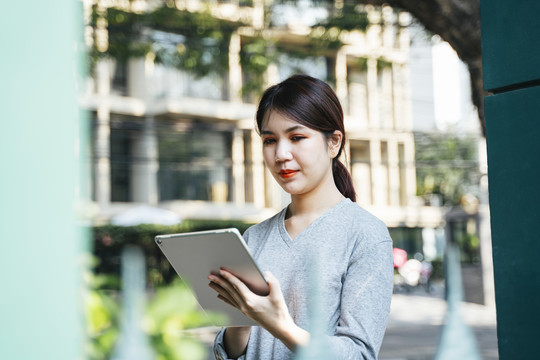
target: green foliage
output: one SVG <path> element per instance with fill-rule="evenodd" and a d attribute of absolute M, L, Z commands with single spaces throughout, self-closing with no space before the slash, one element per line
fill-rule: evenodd
<path fill-rule="evenodd" d="M 140 57 L 150 53 L 155 54 L 155 61 L 184 70 L 188 71 L 198 76 L 204 76 L 211 73 L 224 74 L 228 67 L 228 48 L 231 34 L 242 24 L 215 18 L 208 11 L 198 12 L 183 11 L 164 5 L 148 13 L 136 13 L 112 7 L 105 9 L 102 14 L 97 6 L 93 6 L 90 25 L 97 29 L 101 17 L 105 22 L 109 40 L 107 50 L 101 53 L 95 45 L 91 50 L 91 58 L 93 63 L 101 57 L 111 57 L 123 62 L 130 58 Z"/>
<path fill-rule="evenodd" d="M 228 52 L 231 35 L 241 26 L 248 25 L 243 23 L 214 18 L 209 11 L 193 12 L 177 9 L 172 2 L 168 2 L 148 13 L 137 13 L 114 7 L 101 9 L 96 4 L 92 8 L 89 25 L 96 29 L 104 24 L 108 34 L 108 47 L 100 52 L 95 42 L 90 51 L 91 68 L 101 58 L 109 57 L 124 63 L 129 59 L 152 55 L 156 63 L 160 63 L 183 70 L 200 77 L 212 74 L 223 76 L 228 70 Z M 309 43 L 293 50 L 295 56 L 302 57 L 328 55 L 329 51 L 334 51 L 343 45 L 340 39 L 341 31 L 364 30 L 368 27 L 367 14 L 359 7 L 352 4 L 345 4 L 343 8 L 332 13 L 327 20 L 314 26 L 309 38 Z M 244 96 L 258 96 L 262 91 L 264 84 L 264 75 L 269 65 L 277 59 L 280 51 L 289 53 L 291 49 L 281 48 L 273 41 L 264 37 L 259 33 L 250 38 L 244 37 L 241 52 L 241 64 L 244 71 L 244 86 L 242 90 Z M 243 2 L 244 6 L 251 1 Z"/>
<path fill-rule="evenodd" d="M 393 63 L 381 57 L 380 56 L 377 60 L 377 70 L 380 71 L 387 68 L 391 68 Z"/>
<path fill-rule="evenodd" d="M 448 206 L 459 205 L 464 194 L 477 192 L 479 177 L 477 154 L 477 139 L 473 136 L 459 136 L 455 134 L 427 133 L 415 133 L 416 151 L 417 195 L 421 196 L 428 200 L 433 193 L 441 197 L 443 205 Z"/>
<path fill-rule="evenodd" d="M 235 227 L 242 233 L 253 224 L 231 220 L 184 220 L 177 226 L 144 225 L 125 227 L 109 225 L 93 227 L 94 243 L 94 262 L 92 268 L 85 276 L 88 292 L 85 297 L 86 330 L 88 341 L 85 349 L 89 360 L 105 360 L 110 358 L 119 335 L 119 328 L 121 305 L 119 301 L 119 292 L 121 288 L 120 271 L 120 255 L 126 245 L 136 245 L 142 248 L 146 258 L 148 288 L 154 290 L 154 294 L 149 301 L 145 318 L 145 329 L 160 360 L 195 360 L 207 358 L 206 347 L 187 330 L 211 325 L 213 321 L 223 322 L 222 314 L 201 312 L 188 286 L 181 281 L 161 252 L 154 241 L 156 235 Z"/>
<path fill-rule="evenodd" d="M 438 258 L 431 261 L 432 268 L 432 272 L 430 278 L 433 280 L 439 280 L 444 279 L 444 261 L 442 258 Z"/>
<path fill-rule="evenodd" d="M 473 233 L 467 233 L 463 234 L 456 239 L 458 244 L 461 251 L 461 262 L 471 264 L 478 264 L 480 261 L 480 253 L 479 255 L 480 247 L 480 240 L 477 234 Z"/>
<path fill-rule="evenodd" d="M 244 96 L 255 95 L 261 94 L 265 83 L 264 79 L 264 75 L 269 65 L 276 60 L 278 54 L 276 50 L 272 45 L 272 42 L 266 39 L 259 33 L 257 36 L 243 44 L 240 54 L 240 63 L 246 75 L 242 91 Z"/>
<path fill-rule="evenodd" d="M 172 284 L 157 288 L 154 295 L 149 301 L 144 319 L 144 328 L 149 337 L 158 359 L 175 360 L 202 360 L 207 358 L 207 348 L 200 340 L 189 334 L 189 330 L 212 325 L 213 321 L 223 322 L 223 315 L 200 310 L 188 286 L 184 283 L 177 279 Z M 93 360 L 101 360 L 110 359 L 119 336 L 119 321 L 120 305 L 116 297 L 112 296 L 112 292 L 104 289 L 92 288 L 86 298 L 86 319 L 88 339 L 87 348 L 87 358 Z M 93 276 L 91 283 L 100 282 L 100 276 Z"/>
<path fill-rule="evenodd" d="M 86 348 L 87 358 L 91 360 L 101 360 L 108 359 L 113 349 L 119 333 L 119 307 L 116 297 L 114 296 L 115 292 L 107 289 L 107 284 L 113 284 L 117 285 L 118 281 L 117 277 L 113 275 L 96 275 L 88 271 L 85 276 L 88 291 L 85 297 L 85 312 L 87 341 Z"/>
<path fill-rule="evenodd" d="M 161 44 L 155 41 L 153 49 L 156 55 L 156 62 L 166 64 L 192 73 L 199 76 L 203 76 L 211 73 L 224 74 L 228 68 L 228 50 L 231 34 L 242 24 L 214 18 L 209 11 L 193 13 L 172 8 L 162 7 L 147 15 L 145 26 L 152 29 L 166 33 L 179 34 L 183 36 L 183 42 Z"/>
<path fill-rule="evenodd" d="M 335 9 L 329 17 L 318 25 L 323 26 L 328 29 L 335 27 L 341 30 L 350 31 L 356 30 L 365 31 L 369 24 L 368 16 L 362 7 L 352 3 L 345 3 L 341 9 Z"/>
<path fill-rule="evenodd" d="M 478 235 L 477 225 L 475 217 L 469 217 L 471 218 L 454 220 L 449 225 L 452 229 L 453 239 L 457 244 L 460 250 L 460 259 L 463 264 L 476 264 L 480 263 L 480 239 Z"/>
<path fill-rule="evenodd" d="M 187 285 L 180 281 L 174 281 L 170 286 L 158 288 L 147 310 L 146 325 L 152 344 L 158 354 L 158 359 L 174 360 L 202 360 L 207 358 L 207 352 L 205 346 L 198 340 L 189 335 L 187 330 L 212 325 L 212 320 L 221 321 L 222 315 L 206 313 L 199 309 L 196 302 Z"/>
<path fill-rule="evenodd" d="M 367 72 L 368 65 L 368 58 L 366 57 L 358 57 L 356 60 L 357 67 L 363 72 Z"/>
<path fill-rule="evenodd" d="M 382 57 L 378 57 L 377 60 L 377 70 L 380 71 L 386 68 L 391 68 L 393 63 Z M 362 56 L 364 57 L 358 57 L 356 60 L 356 65 L 361 71 L 366 72 L 368 67 L 368 57 Z"/>
<path fill-rule="evenodd" d="M 93 28 L 97 28 L 100 21 L 105 22 L 108 33 L 108 46 L 105 52 L 100 51 L 95 42 L 90 50 L 90 57 L 92 66 L 96 63 L 98 59 L 105 57 L 112 57 L 124 63 L 130 58 L 145 56 L 151 49 L 151 44 L 141 38 L 141 30 L 143 23 L 143 15 L 130 12 L 115 8 L 108 8 L 103 14 L 99 9 L 97 5 L 93 5 L 90 20 L 90 24 Z"/>
<path fill-rule="evenodd" d="M 367 13 L 357 5 L 349 3 L 344 4 L 343 8 L 333 12 L 326 20 L 315 25 L 310 35 L 312 45 L 311 49 L 318 51 L 321 55 L 329 50 L 335 50 L 343 45 L 340 36 L 343 31 L 351 31 L 356 30 L 361 31 L 365 31 L 369 24 Z"/>

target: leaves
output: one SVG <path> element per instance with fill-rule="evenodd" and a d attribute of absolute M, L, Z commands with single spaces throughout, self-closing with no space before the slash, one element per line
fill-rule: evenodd
<path fill-rule="evenodd" d="M 264 85 L 264 75 L 269 65 L 277 59 L 277 53 L 271 45 L 272 43 L 268 40 L 266 40 L 259 32 L 253 39 L 245 42 L 241 49 L 240 56 L 240 62 L 243 69 L 247 76 L 242 90 L 243 95 L 256 94 L 262 92 Z"/>
<path fill-rule="evenodd" d="M 119 319 L 119 306 L 111 291 L 105 290 L 104 287 L 112 281 L 114 282 L 114 277 L 102 275 L 96 275 L 88 272 L 85 276 L 89 290 L 85 297 L 85 308 L 86 330 L 88 341 L 86 345 L 86 352 L 89 359 L 94 360 L 108 359 L 111 352 L 118 337 Z"/>
<path fill-rule="evenodd" d="M 95 45 L 91 50 L 90 56 L 95 64 L 96 59 L 106 56 L 124 62 L 131 58 L 141 57 L 153 52 L 155 56 L 155 62 L 161 63 L 191 72 L 197 76 L 204 76 L 211 73 L 224 74 L 228 68 L 228 48 L 231 34 L 243 24 L 215 18 L 208 11 L 197 12 L 182 11 L 165 5 L 147 13 L 136 13 L 113 7 L 106 9 L 102 14 L 94 5 L 89 24 L 95 28 L 99 27 L 100 21 L 105 24 L 108 35 L 108 46 L 106 51 L 100 51 Z"/>
<path fill-rule="evenodd" d="M 343 7 L 332 13 L 327 20 L 319 24 L 327 29 L 336 28 L 341 31 L 345 30 L 350 31 L 354 30 L 365 31 L 369 24 L 368 16 L 362 7 L 351 3 L 345 3 Z"/>
<path fill-rule="evenodd" d="M 427 199 L 434 194 L 441 196 L 443 205 L 451 206 L 460 204 L 461 199 L 465 194 L 477 191 L 479 173 L 477 156 L 476 139 L 472 136 L 461 137 L 455 134 L 425 134 L 417 133 L 415 136 L 416 148 L 417 194 Z"/>
<path fill-rule="evenodd" d="M 131 58 L 143 57 L 149 54 L 153 55 L 155 62 L 186 71 L 198 77 L 202 77 L 212 74 L 225 75 L 229 69 L 229 45 L 232 34 L 246 24 L 215 18 L 208 10 L 193 12 L 177 9 L 174 5 L 168 6 L 166 3 L 150 12 L 138 13 L 114 7 L 103 9 L 93 5 L 89 25 L 96 29 L 105 29 L 108 35 L 108 45 L 105 50 L 95 44 L 90 50 L 90 59 L 93 66 L 99 58 L 110 57 L 124 63 Z M 330 51 L 334 51 L 343 45 L 340 39 L 341 31 L 365 30 L 368 24 L 368 18 L 362 7 L 346 3 L 343 8 L 333 12 L 325 21 L 314 26 L 307 43 L 293 49 L 295 56 L 302 58 L 325 55 Z M 250 36 L 243 36 L 243 44 L 240 55 L 244 78 L 243 94 L 258 96 L 264 87 L 264 75 L 270 64 L 278 59 L 280 52 L 290 53 L 291 49 L 286 47 L 280 48 L 273 40 L 262 36 L 260 32 Z"/>
<path fill-rule="evenodd" d="M 186 284 L 180 281 L 175 281 L 172 285 L 158 289 L 154 297 L 148 307 L 146 319 L 147 327 L 147 331 L 150 336 L 153 345 L 164 359 L 185 359 L 194 360 L 207 358 L 206 348 L 201 342 L 188 336 L 185 331 L 187 329 L 197 328 L 211 325 L 213 320 L 221 315 L 216 315 L 208 314 L 199 309 L 194 297 L 189 288 Z"/>

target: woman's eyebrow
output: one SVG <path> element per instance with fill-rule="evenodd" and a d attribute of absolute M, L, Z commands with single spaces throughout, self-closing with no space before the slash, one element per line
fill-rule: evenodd
<path fill-rule="evenodd" d="M 300 129 L 304 129 L 307 127 L 300 125 L 295 125 L 291 127 L 286 129 L 285 132 L 288 133 L 293 132 Z M 273 132 L 269 130 L 263 129 L 260 134 L 263 135 L 271 135 L 275 134 Z"/>
<path fill-rule="evenodd" d="M 287 131 L 285 132 L 289 133 L 300 129 L 304 129 L 306 127 L 304 126 L 300 125 L 296 125 L 291 127 L 285 130 Z"/>
<path fill-rule="evenodd" d="M 263 130 L 259 133 L 262 135 L 272 135 L 275 134 L 271 131 L 267 130 Z"/>

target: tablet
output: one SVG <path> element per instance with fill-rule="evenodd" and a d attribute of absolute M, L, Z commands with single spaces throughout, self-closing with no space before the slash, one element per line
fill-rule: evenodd
<path fill-rule="evenodd" d="M 268 286 L 261 271 L 252 257 L 246 244 L 238 230 L 233 228 L 225 229 L 166 235 L 159 235 L 155 237 L 155 241 L 169 262 L 181 278 L 190 285 L 197 300 L 205 311 L 216 311 L 224 314 L 227 319 L 225 323 L 213 324 L 217 326 L 247 326 L 256 324 L 237 309 L 217 298 L 217 293 L 208 286 L 209 282 L 208 277 L 211 273 L 215 273 L 221 268 L 225 268 L 242 280 L 252 291 L 260 295 L 267 295 L 269 290 Z"/>

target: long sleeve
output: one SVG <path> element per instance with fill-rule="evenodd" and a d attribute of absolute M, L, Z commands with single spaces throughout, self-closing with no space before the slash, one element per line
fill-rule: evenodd
<path fill-rule="evenodd" d="M 390 307 L 392 293 L 393 273 L 392 241 L 385 226 L 381 224 L 370 229 L 371 234 L 365 234 L 374 237 L 375 241 L 362 241 L 358 243 L 352 254 L 342 288 L 340 317 L 334 336 L 328 336 L 328 341 L 337 359 L 371 359 L 376 360 L 383 339 Z"/>

